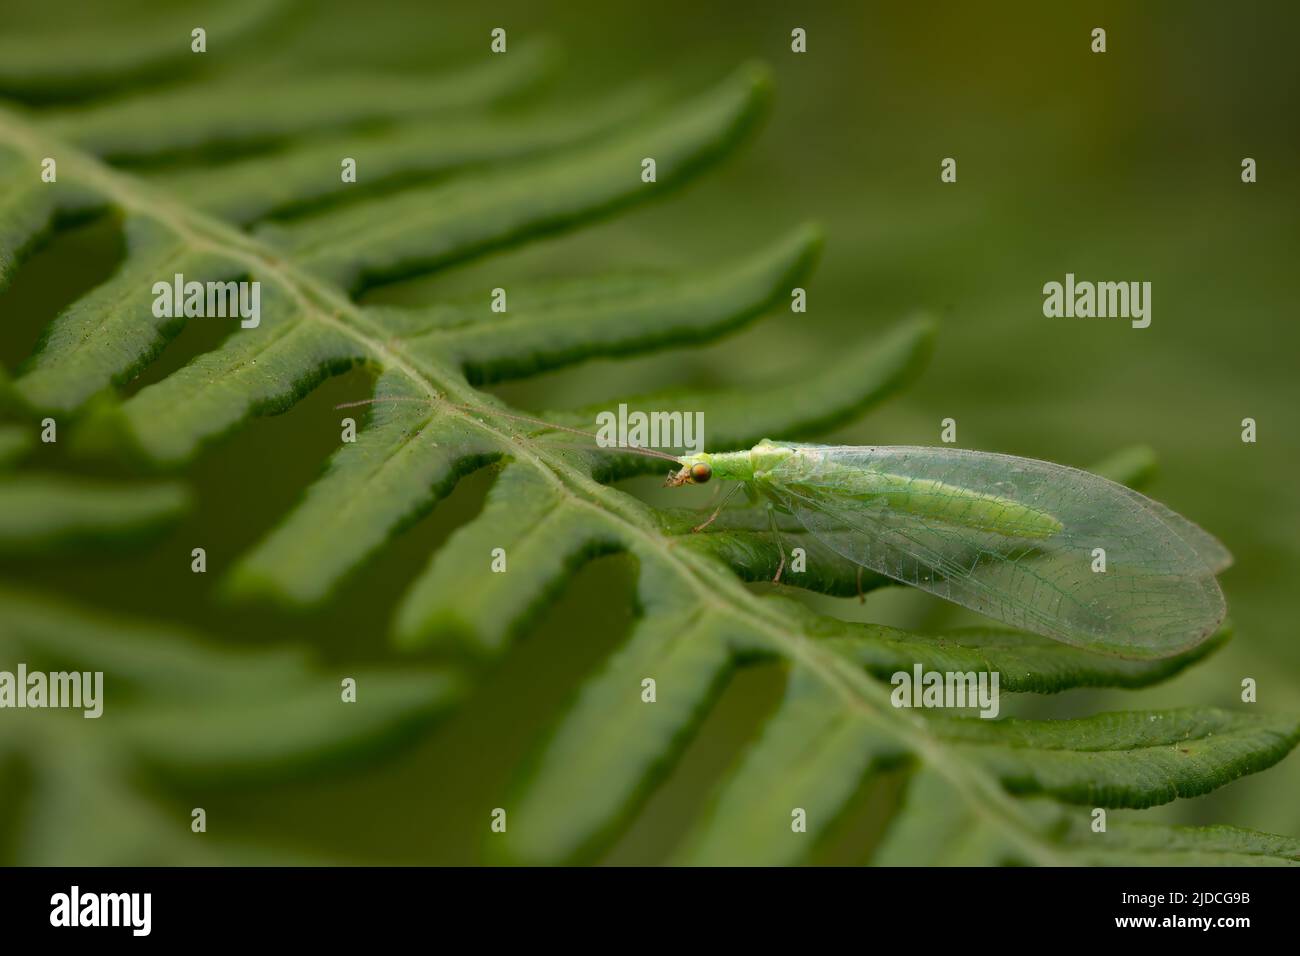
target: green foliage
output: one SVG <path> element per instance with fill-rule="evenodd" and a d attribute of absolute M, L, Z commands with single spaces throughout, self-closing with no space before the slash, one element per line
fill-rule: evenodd
<path fill-rule="evenodd" d="M 196 10 L 184 1 L 151 9 L 134 0 L 108 6 L 89 5 L 75 10 L 79 30 L 69 30 L 69 10 L 58 10 L 52 18 L 47 10 L 29 10 L 17 5 L 5 10 L 5 29 L 0 35 L 0 90 L 42 100 L 91 94 L 136 80 L 158 78 L 199 69 L 188 42 L 177 43 L 178 36 L 188 41 Z M 224 42 L 243 41 L 256 36 L 289 6 L 288 0 L 235 0 L 204 10 L 203 22 L 209 35 Z"/>
<path fill-rule="evenodd" d="M 44 473 L 0 477 L 0 552 L 25 552 L 35 548 L 80 546 L 102 540 L 117 540 L 123 534 L 139 534 L 168 525 L 184 511 L 189 504 L 187 488 L 174 482 L 122 484 Z"/>
<path fill-rule="evenodd" d="M 329 672 L 304 653 L 290 650 L 233 652 L 218 649 L 175 627 L 115 618 L 69 606 L 67 601 L 0 589 L 0 661 L 26 663 L 28 671 L 77 669 L 104 672 L 103 714 L 97 718 L 43 711 L 7 710 L 0 726 L 0 771 L 7 795 L 20 797 L 19 841 L 12 851 L 13 862 L 46 865 L 110 865 L 128 861 L 161 865 L 225 862 L 313 862 L 284 851 L 273 853 L 224 838 L 194 837 L 188 814 L 178 815 L 141 786 L 141 773 L 208 783 L 248 777 L 261 781 L 328 770 L 343 757 L 407 738 L 456 699 L 461 685 L 454 675 L 427 669 L 351 669 L 344 675 Z M 353 677 L 367 693 L 366 707 L 340 705 L 341 676 Z"/>
<path fill-rule="evenodd" d="M 837 621 L 743 583 L 770 578 L 777 559 L 770 540 L 743 510 L 696 535 L 697 515 L 657 510 L 609 483 L 659 466 L 640 458 L 577 453 L 550 443 L 476 386 L 610 356 L 708 342 L 762 315 L 808 275 L 822 240 L 811 226 L 680 274 L 581 278 L 511 289 L 507 314 L 476 301 L 406 309 L 357 305 L 357 292 L 590 221 L 679 186 L 733 148 L 762 115 L 770 90 L 765 70 L 749 66 L 686 102 L 624 120 L 625 104 L 544 119 L 502 119 L 485 108 L 535 83 L 549 59 L 524 49 L 436 80 L 307 76 L 263 92 L 224 78 L 33 114 L 0 108 L 0 284 L 58 222 L 102 209 L 120 217 L 128 248 L 119 271 L 60 312 L 11 387 L 29 412 L 77 419 L 76 446 L 88 456 L 127 451 L 138 467 L 178 468 L 251 419 L 287 410 L 330 375 L 361 364 L 373 373 L 378 400 L 295 507 L 236 563 L 222 584 L 227 596 L 315 608 L 473 470 L 495 468 L 484 508 L 436 552 L 393 611 L 390 636 L 402 648 L 453 653 L 485 668 L 510 649 L 579 565 L 598 554 L 625 553 L 635 559 L 637 620 L 625 642 L 583 685 L 519 778 L 507 835 L 492 844 L 504 860 L 545 863 L 596 858 L 669 770 L 738 667 L 761 660 L 784 667 L 787 691 L 673 857 L 689 863 L 788 863 L 804 859 L 865 786 L 901 769 L 909 781 L 875 858 L 876 862 L 1300 862 L 1297 841 L 1225 828 L 1186 830 L 1125 823 L 1092 835 L 1090 807 L 1141 807 L 1208 791 L 1278 761 L 1300 738 L 1296 719 L 1207 709 L 1126 712 L 1071 720 L 979 720 L 894 709 L 885 677 L 918 662 L 931 669 L 1001 672 L 1008 693 L 1051 693 L 1077 687 L 1140 687 L 1165 679 L 1223 645 L 1227 632 L 1173 660 L 1137 662 L 1098 657 L 1027 635 L 984 629 L 937 636 Z M 338 706 L 338 678 L 294 653 L 213 651 L 185 635 L 114 622 L 24 594 L 0 597 L 0 643 L 9 658 L 69 662 L 130 686 L 129 714 L 109 723 L 32 720 L 0 741 L 29 766 L 38 814 L 29 831 L 41 862 L 136 862 L 142 846 L 159 862 L 217 858 L 186 843 L 185 820 L 166 820 L 136 786 L 137 770 L 190 780 L 326 766 L 447 709 L 469 678 L 419 668 L 366 674 L 366 708 Z M 907 384 L 925 363 L 934 328 L 913 318 L 846 347 L 815 371 L 749 387 L 626 398 L 640 409 L 703 409 L 713 447 L 738 447 L 766 436 L 800 438 L 852 419 Z M 103 487 L 20 473 L 0 486 L 0 545 L 32 549 L 144 530 L 176 514 L 185 498 L 173 483 Z M 262 282 L 262 321 L 134 393 L 121 389 L 156 359 L 186 321 L 153 317 L 151 283 L 178 272 L 198 281 L 247 277 Z M 0 85 L 15 89 L 148 75 L 169 60 L 145 39 L 67 75 L 30 59 L 5 60 Z M 807 543 L 812 571 L 798 585 L 841 596 L 883 583 Z M 1105 467 L 1130 482 L 1150 470 L 1150 454 L 1136 450 Z M 357 153 L 361 180 L 342 195 L 336 158 Z M 17 457 L 26 425 L 0 431 L 0 456 Z M 58 184 L 38 181 L 41 157 L 58 156 Z M 121 161 L 159 163 L 181 157 L 204 166 L 122 168 Z M 493 547 L 509 554 L 509 574 L 487 573 Z M 542 414 L 559 423 L 590 423 L 582 410 Z M 643 156 L 656 157 L 658 182 L 640 181 Z M 807 834 L 790 831 L 793 807 L 807 811 Z M 640 697 L 645 677 L 657 681 L 655 704 Z M 228 845 L 222 859 L 248 859 L 248 850 Z"/>

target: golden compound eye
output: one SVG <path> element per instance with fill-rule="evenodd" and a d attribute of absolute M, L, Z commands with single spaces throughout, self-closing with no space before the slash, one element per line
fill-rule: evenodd
<path fill-rule="evenodd" d="M 701 462 L 693 465 L 690 472 L 693 483 L 701 484 L 707 482 L 712 477 L 712 468 L 706 463 Z"/>

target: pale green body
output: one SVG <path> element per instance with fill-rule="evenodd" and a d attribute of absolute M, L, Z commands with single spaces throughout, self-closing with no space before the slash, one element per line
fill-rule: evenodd
<path fill-rule="evenodd" d="M 899 512 L 922 515 L 977 530 L 1030 538 L 1047 537 L 1061 530 L 1062 524 L 1051 514 L 1006 498 L 935 480 L 840 464 L 829 458 L 821 446 L 787 445 L 765 440 L 750 449 L 736 452 L 704 453 L 682 459 L 687 466 L 699 461 L 710 465 L 714 478 L 744 482 L 752 489 L 751 498 L 760 494 L 783 511 L 787 491 L 812 499 L 831 497 L 840 502 L 877 503 Z"/>
<path fill-rule="evenodd" d="M 1135 657 L 1161 657 L 1187 649 L 1211 635 L 1224 617 L 1224 600 L 1214 576 L 1232 561 L 1216 538 L 1159 503 L 1097 475 L 1048 462 L 949 447 L 827 446 L 765 440 L 749 450 L 684 456 L 675 484 L 698 481 L 691 468 L 708 465 L 707 477 L 740 482 L 752 501 L 765 500 L 775 536 L 782 537 L 774 511 L 792 514 L 814 539 L 849 561 L 1011 625 L 1096 650 Z"/>

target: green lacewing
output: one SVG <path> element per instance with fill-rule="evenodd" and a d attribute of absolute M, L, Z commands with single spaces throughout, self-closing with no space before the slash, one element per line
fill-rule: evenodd
<path fill-rule="evenodd" d="M 747 451 L 686 455 L 668 485 L 700 484 L 714 478 L 740 482 L 751 497 L 795 518 L 824 546 L 859 566 L 923 590 L 1007 624 L 1077 646 L 1133 658 L 1165 657 L 1197 645 L 1218 629 L 1226 609 L 1215 575 L 1230 565 L 1232 556 L 1213 536 L 1161 504 L 1119 484 L 1084 471 L 1038 460 L 944 447 L 828 446 L 765 440 Z"/>
<path fill-rule="evenodd" d="M 766 440 L 747 450 L 679 456 L 652 449 L 625 446 L 587 450 L 627 451 L 670 461 L 680 466 L 666 480 L 669 487 L 729 480 L 768 509 L 772 531 L 780 539 L 775 513 L 791 514 L 818 542 L 857 566 L 920 589 L 1011 626 L 1084 648 L 1130 658 L 1160 658 L 1192 648 L 1218 630 L 1226 605 L 1215 576 L 1231 564 L 1231 554 L 1212 535 L 1165 506 L 1122 485 L 1085 471 L 1033 459 L 946 447 L 832 446 Z M 511 418 L 593 439 L 590 433 L 497 409 L 452 405 L 466 412 Z"/>

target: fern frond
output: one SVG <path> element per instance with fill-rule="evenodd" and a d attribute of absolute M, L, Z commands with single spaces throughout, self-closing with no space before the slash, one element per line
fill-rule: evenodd
<path fill-rule="evenodd" d="M 1292 842 L 1238 831 L 1123 830 L 1093 841 L 1080 828 L 1080 806 L 1139 807 L 1207 791 L 1280 760 L 1298 741 L 1295 719 L 1215 710 L 1139 711 L 1055 721 L 938 717 L 893 707 L 885 677 L 909 665 L 1003 674 L 1008 692 L 1052 692 L 1080 686 L 1140 687 L 1166 678 L 1222 645 L 1227 633 L 1176 659 L 1139 663 L 1102 659 L 1023 635 L 987 629 L 942 636 L 842 623 L 744 585 L 770 575 L 775 553 L 743 513 L 698 536 L 684 513 L 660 511 L 608 483 L 651 467 L 645 459 L 563 453 L 477 386 L 579 362 L 713 340 L 782 302 L 809 271 L 822 240 L 810 226 L 718 266 L 677 275 L 593 277 L 514 289 L 509 313 L 451 301 L 412 310 L 358 305 L 358 292 L 581 225 L 680 187 L 743 140 L 765 110 L 771 80 L 761 67 L 746 67 L 692 100 L 617 123 L 607 109 L 541 129 L 482 112 L 531 84 L 548 61 L 540 47 L 445 78 L 303 78 L 254 97 L 228 79 L 32 114 L 0 109 L 0 283 L 52 228 L 102 208 L 120 218 L 128 249 L 118 272 L 60 313 L 10 386 L 29 411 L 77 418 L 82 452 L 127 451 L 148 466 L 180 466 L 254 417 L 285 411 L 330 375 L 361 364 L 374 374 L 376 404 L 293 510 L 230 569 L 225 593 L 313 609 L 470 473 L 494 465 L 485 507 L 434 554 L 395 609 L 390 631 L 399 647 L 467 653 L 485 666 L 506 653 L 577 567 L 599 554 L 628 554 L 636 565 L 636 621 L 625 643 L 584 683 L 521 777 L 500 852 L 514 861 L 551 862 L 597 857 L 675 761 L 737 667 L 764 660 L 784 667 L 787 693 L 676 854 L 681 862 L 771 863 L 803 860 L 866 780 L 901 767 L 911 776 L 903 804 L 876 857 L 877 862 L 1090 862 L 1296 860 Z M 370 674 L 367 708 L 339 709 L 336 681 L 298 659 L 251 653 L 230 660 L 174 634 L 145 642 L 76 613 L 11 594 L 0 603 L 5 639 L 136 680 L 139 698 L 112 744 L 128 764 L 188 778 L 271 771 L 363 745 L 451 706 L 462 680 L 442 673 Z M 798 437 L 848 421 L 905 386 L 926 361 L 934 327 L 917 318 L 849 344 L 813 373 L 755 387 L 640 396 L 637 406 L 703 409 L 714 446 L 741 446 L 766 435 Z M 160 355 L 186 320 L 153 316 L 151 283 L 179 272 L 193 280 L 255 279 L 263 284 L 262 321 L 130 396 L 121 390 Z M 76 494 L 50 480 L 12 478 L 1 529 L 39 518 L 40 535 L 145 526 L 181 500 L 172 485 Z M 166 828 L 77 733 L 46 742 L 47 778 L 76 777 L 84 797 L 142 841 Z M 810 546 L 814 569 L 798 585 L 836 595 L 883 583 Z M 345 147 L 374 166 L 375 179 L 343 198 L 317 167 Z M 63 78 L 70 89 L 107 70 L 124 79 L 159 62 L 144 43 Z M 76 858 L 76 843 L 51 831 L 65 809 L 55 802 L 34 830 L 58 861 Z M 93 861 L 121 859 L 126 850 L 75 830 Z M 208 161 L 235 153 L 234 162 L 177 169 L 123 168 L 123 162 Z M 22 62 L 0 76 L 11 90 L 49 75 Z M 1131 477 L 1150 470 L 1150 456 L 1138 451 L 1106 466 Z M 37 183 L 43 156 L 59 157 L 59 183 Z M 426 150 L 438 129 L 463 132 L 464 142 Z M 488 573 L 492 548 L 509 553 L 510 575 Z M 582 409 L 554 414 L 559 424 L 590 422 Z M 640 180 L 642 158 L 657 160 L 657 182 Z M 654 705 L 640 697 L 646 677 L 658 686 Z M 805 812 L 806 831 L 791 831 L 792 808 Z"/>

